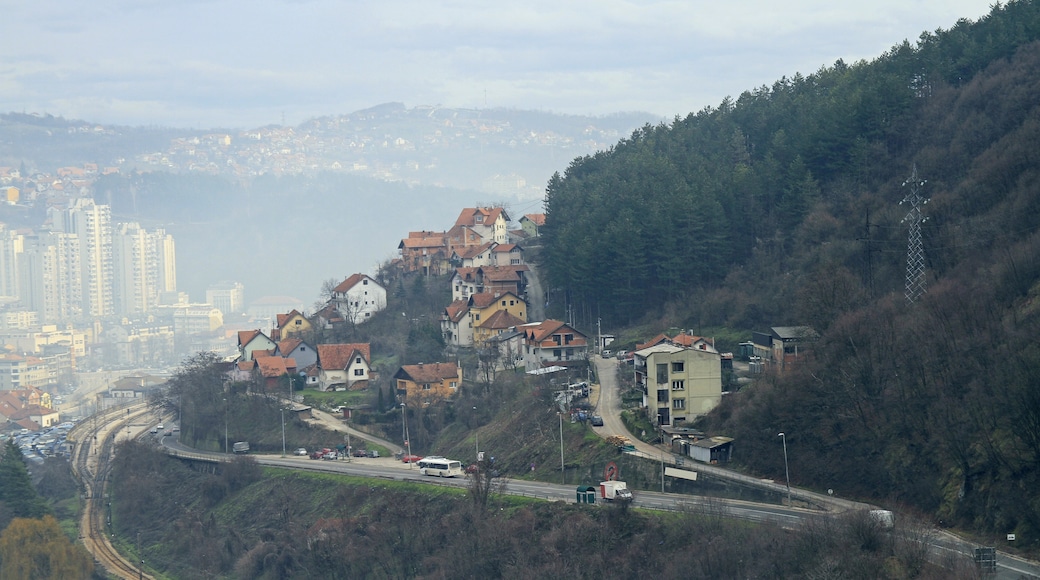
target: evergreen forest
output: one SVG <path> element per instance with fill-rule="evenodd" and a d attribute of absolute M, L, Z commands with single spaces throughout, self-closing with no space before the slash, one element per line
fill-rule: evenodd
<path fill-rule="evenodd" d="M 993 6 L 989 15 L 901 43 L 871 62 L 836 62 L 813 73 L 784 78 L 666 124 L 643 127 L 608 151 L 576 159 L 547 186 L 542 273 L 554 304 L 588 327 L 672 326 L 707 333 L 715 329 L 768 332 L 770 327 L 808 325 L 820 334 L 807 363 L 766 376 L 725 400 L 702 426 L 738 440 L 737 460 L 759 472 L 783 478 L 784 463 L 776 433 L 786 432 L 792 484 L 875 500 L 917 511 L 941 524 L 961 526 L 997 537 L 1016 532 L 1019 547 L 1039 545 L 1040 521 L 1040 263 L 1040 2 L 1018 0 Z M 924 293 L 906 298 L 909 216 L 912 189 L 922 195 L 920 234 Z"/>

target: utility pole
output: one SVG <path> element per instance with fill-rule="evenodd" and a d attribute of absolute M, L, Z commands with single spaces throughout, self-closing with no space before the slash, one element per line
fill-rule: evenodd
<path fill-rule="evenodd" d="M 792 507 L 791 500 L 791 491 L 789 473 L 788 462 L 788 458 L 786 444 L 786 437 L 784 432 L 781 432 L 777 435 L 782 438 L 785 464 L 785 471 L 787 487 L 788 503 L 788 507 Z"/>
<path fill-rule="evenodd" d="M 566 485 L 565 474 L 564 451 L 564 446 L 562 422 L 562 412 L 558 413 L 559 418 L 560 438 L 560 444 L 561 466 L 561 480 L 562 484 Z"/>
<path fill-rule="evenodd" d="M 912 304 L 925 292 L 924 263 L 924 252 L 921 237 L 921 225 L 927 218 L 922 217 L 921 206 L 927 204 L 928 200 L 922 196 L 920 190 L 928 182 L 918 177 L 916 163 L 913 163 L 912 174 L 902 185 L 910 187 L 910 192 L 899 204 L 909 203 L 911 209 L 902 222 L 908 224 L 908 237 L 907 264 L 905 288 L 905 297 L 908 303 Z"/>

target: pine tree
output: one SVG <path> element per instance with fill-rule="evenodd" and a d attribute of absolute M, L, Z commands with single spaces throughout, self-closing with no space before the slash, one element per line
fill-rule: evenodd
<path fill-rule="evenodd" d="M 6 504 L 8 513 L 17 518 L 40 518 L 49 512 L 48 507 L 32 486 L 31 480 L 20 449 L 10 439 L 6 445 L 3 456 L 0 460 L 0 502 Z"/>

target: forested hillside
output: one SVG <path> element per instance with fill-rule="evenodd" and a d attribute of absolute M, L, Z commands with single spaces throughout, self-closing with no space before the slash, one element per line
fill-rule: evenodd
<path fill-rule="evenodd" d="M 567 298 L 577 315 L 618 325 L 652 321 L 695 329 L 722 326 L 749 332 L 774 326 L 809 324 L 822 334 L 809 364 L 781 375 L 768 377 L 726 401 L 710 419 L 709 428 L 738 438 L 740 461 L 771 476 L 784 476 L 776 432 L 787 432 L 792 483 L 907 503 L 940 520 L 998 534 L 1017 531 L 1019 543 L 1037 546 L 1040 525 L 1040 321 L 1037 316 L 1040 267 L 1040 2 L 1017 1 L 994 7 L 987 17 L 922 35 L 916 44 L 903 43 L 871 62 L 837 63 L 808 75 L 782 79 L 668 124 L 643 128 L 607 152 L 575 160 L 562 175 L 554 176 L 547 189 L 544 264 L 548 286 Z M 913 304 L 904 299 L 908 206 L 898 204 L 909 192 L 903 185 L 916 166 L 927 199 L 922 226 L 927 292 Z"/>

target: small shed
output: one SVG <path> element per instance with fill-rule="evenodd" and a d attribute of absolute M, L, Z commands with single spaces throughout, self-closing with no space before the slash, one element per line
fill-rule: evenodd
<path fill-rule="evenodd" d="M 725 463 L 730 460 L 732 452 L 732 446 L 733 438 L 717 436 L 696 441 L 690 444 L 690 456 L 695 460 L 710 464 Z"/>
<path fill-rule="evenodd" d="M 582 504 L 593 504 L 595 503 L 597 488 L 593 486 L 582 485 L 577 487 L 576 494 L 577 503 Z"/>

